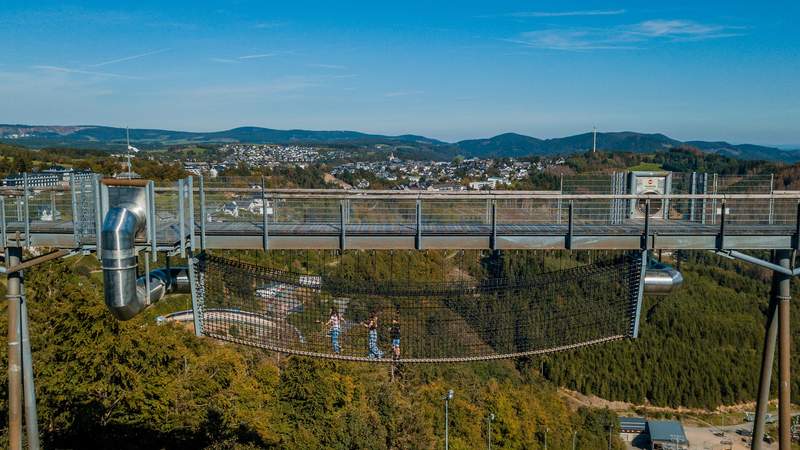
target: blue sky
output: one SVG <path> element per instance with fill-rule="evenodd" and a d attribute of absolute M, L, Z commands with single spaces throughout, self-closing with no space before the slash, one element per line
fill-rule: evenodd
<path fill-rule="evenodd" d="M 95 124 L 204 131 L 251 125 L 276 128 L 347 129 L 387 134 L 414 133 L 449 140 L 489 136 L 509 130 L 539 137 L 555 137 L 588 131 L 595 123 L 600 130 L 662 132 L 679 139 L 712 139 L 769 144 L 800 144 L 800 2 L 687 1 L 591 2 L 547 1 L 413 2 L 286 2 L 248 1 L 210 2 L 48 2 L 4 0 L 0 17 L 0 123 L 63 124 Z"/>

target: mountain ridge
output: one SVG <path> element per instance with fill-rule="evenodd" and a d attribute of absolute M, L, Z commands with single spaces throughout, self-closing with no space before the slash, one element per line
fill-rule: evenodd
<path fill-rule="evenodd" d="M 512 132 L 503 133 L 492 137 L 448 142 L 419 135 L 407 134 L 393 136 L 345 130 L 311 130 L 297 129 L 283 130 L 261 127 L 245 126 L 220 131 L 198 132 L 157 129 L 131 129 L 131 142 L 144 147 L 151 146 L 230 143 L 323 144 L 371 145 L 378 144 L 417 146 L 437 149 L 437 154 L 463 155 L 469 157 L 511 157 L 564 155 L 591 150 L 594 136 L 591 132 L 556 138 L 543 139 Z M 682 146 L 690 146 L 707 153 L 715 153 L 742 159 L 759 159 L 791 162 L 800 161 L 800 149 L 793 150 L 750 144 L 731 144 L 725 141 L 677 140 L 660 133 L 643 133 L 631 131 L 597 132 L 597 149 L 612 151 L 651 152 Z M 35 147 L 52 147 L 83 146 L 99 148 L 114 148 L 125 144 L 125 128 L 91 125 L 54 126 L 49 125 L 0 124 L 0 142 L 12 142 Z"/>

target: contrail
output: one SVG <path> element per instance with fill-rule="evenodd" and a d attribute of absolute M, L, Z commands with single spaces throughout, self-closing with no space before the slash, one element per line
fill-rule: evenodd
<path fill-rule="evenodd" d="M 99 67 L 116 63 L 126 61 L 132 60 L 152 55 L 165 52 L 171 49 L 165 48 L 163 49 L 157 50 L 141 54 L 134 55 L 116 59 L 103 62 L 91 65 L 90 67 Z"/>

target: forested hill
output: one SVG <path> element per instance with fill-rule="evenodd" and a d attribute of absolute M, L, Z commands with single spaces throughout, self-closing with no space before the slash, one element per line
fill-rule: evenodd
<path fill-rule="evenodd" d="M 228 130 L 207 132 L 176 131 L 157 129 L 130 129 L 130 138 L 135 145 L 145 148 L 158 148 L 173 145 L 236 143 L 299 143 L 328 145 L 345 144 L 360 146 L 371 146 L 379 144 L 395 147 L 423 150 L 438 158 L 449 159 L 457 155 L 469 157 L 516 157 L 554 155 L 567 155 L 592 149 L 594 142 L 593 132 L 557 138 L 543 139 L 515 133 L 504 133 L 493 137 L 458 141 L 450 143 L 414 134 L 391 136 L 352 131 L 280 130 L 258 127 L 240 127 Z M 773 147 L 748 144 L 733 144 L 722 141 L 711 142 L 695 140 L 684 142 L 659 133 L 623 132 L 598 132 L 596 136 L 597 148 L 601 150 L 639 152 L 655 152 L 686 145 L 704 152 L 751 160 L 760 159 L 792 162 L 800 160 L 800 150 L 783 150 Z M 0 124 L 0 140 L 38 148 L 49 147 L 76 147 L 110 149 L 124 148 L 127 133 L 124 128 L 91 125 L 71 126 L 43 126 Z"/>
<path fill-rule="evenodd" d="M 608 399 L 663 406 L 706 408 L 755 401 L 766 312 L 769 296 L 769 273 L 763 269 L 745 265 L 702 252 L 683 252 L 681 267 L 686 282 L 679 290 L 668 296 L 645 296 L 639 339 L 608 344 L 544 358 L 544 374 L 547 379 L 574 390 Z M 800 372 L 794 371 L 792 377 L 792 402 L 800 401 Z M 792 302 L 792 320 L 800 319 L 800 304 Z M 792 367 L 800 367 L 800 353 L 793 352 Z M 538 359 L 529 366 L 532 371 L 541 371 L 542 361 Z M 800 348 L 800 333 L 794 333 L 792 348 Z M 794 282 L 792 297 L 800 296 L 800 289 Z"/>

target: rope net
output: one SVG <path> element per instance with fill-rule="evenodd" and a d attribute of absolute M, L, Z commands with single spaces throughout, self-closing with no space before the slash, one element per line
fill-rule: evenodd
<path fill-rule="evenodd" d="M 490 276 L 477 280 L 471 277 L 460 281 L 422 282 L 354 278 L 335 270 L 313 275 L 252 264 L 203 253 L 195 261 L 198 278 L 198 309 L 203 334 L 218 339 L 290 354 L 373 362 L 450 362 L 483 360 L 549 353 L 624 338 L 631 334 L 639 290 L 641 259 L 638 254 L 619 254 L 571 267 L 519 277 L 509 276 Z"/>

